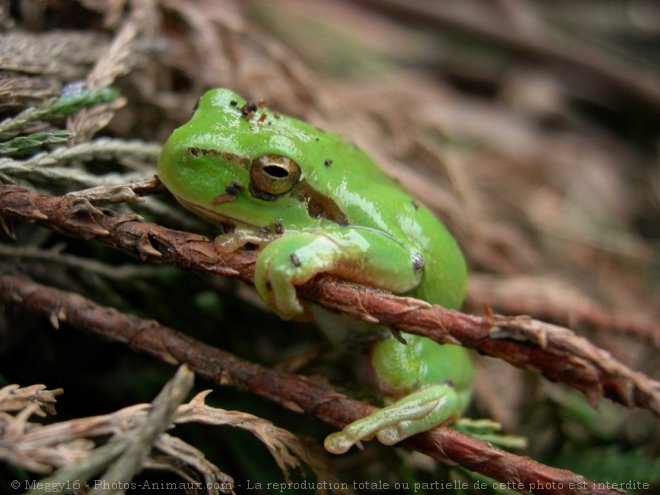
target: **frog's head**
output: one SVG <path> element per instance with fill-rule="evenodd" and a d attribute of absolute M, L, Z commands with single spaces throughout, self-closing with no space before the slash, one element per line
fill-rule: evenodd
<path fill-rule="evenodd" d="M 216 223 L 226 223 L 256 228 L 282 223 L 289 229 L 304 228 L 324 217 L 340 214 L 309 184 L 314 171 L 306 168 L 306 145 L 329 146 L 328 139 L 336 139 L 335 135 L 325 135 L 307 124 L 270 111 L 244 99 L 228 89 L 215 89 L 207 92 L 201 99 L 192 119 L 174 132 L 165 144 L 158 160 L 158 176 L 181 204 L 203 218 Z"/>

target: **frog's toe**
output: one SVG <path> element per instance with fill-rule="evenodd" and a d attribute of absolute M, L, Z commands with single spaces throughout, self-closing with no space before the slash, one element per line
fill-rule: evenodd
<path fill-rule="evenodd" d="M 299 301 L 297 296 L 296 289 L 290 269 L 281 265 L 271 258 L 268 258 L 257 263 L 255 274 L 255 286 L 258 292 L 266 304 L 282 318 L 287 320 L 304 318 L 307 313 L 305 309 Z"/>
<path fill-rule="evenodd" d="M 296 288 L 289 280 L 279 280 L 276 278 L 267 284 L 267 296 L 266 301 L 277 314 L 282 318 L 287 320 L 298 319 L 304 316 L 307 312 L 297 297 Z"/>
<path fill-rule="evenodd" d="M 362 440 L 367 440 L 376 436 L 380 442 L 386 445 L 393 445 L 413 435 L 430 429 L 457 417 L 460 410 L 458 397 L 451 385 L 447 384 L 438 384 L 414 392 L 394 403 L 348 425 L 341 431 L 333 434 L 326 438 L 325 447 L 330 453 L 344 453 L 354 444 Z"/>
<path fill-rule="evenodd" d="M 391 426 L 381 429 L 377 434 L 377 438 L 382 444 L 387 445 L 393 445 L 399 442 L 405 438 L 401 434 L 399 430 L 396 426 Z"/>
<path fill-rule="evenodd" d="M 349 436 L 342 431 L 327 436 L 324 442 L 324 446 L 327 451 L 334 454 L 342 454 L 347 452 L 353 445 L 359 441 L 359 440 L 349 438 Z"/>
<path fill-rule="evenodd" d="M 272 307 L 279 317 L 286 320 L 290 320 L 298 322 L 308 322 L 313 320 L 313 316 L 312 312 L 301 304 L 299 302 L 297 298 L 293 300 L 280 300 L 273 303 Z"/>
<path fill-rule="evenodd" d="M 361 440 L 367 440 L 372 439 L 375 433 L 379 441 L 385 445 L 393 445 L 406 438 L 396 426 L 388 426 L 378 430 L 374 431 L 375 426 L 371 428 L 362 425 L 362 420 L 350 425 L 342 431 L 331 434 L 324 440 L 324 446 L 327 451 L 334 454 L 342 454 L 348 451 L 354 445 L 360 445 Z"/>

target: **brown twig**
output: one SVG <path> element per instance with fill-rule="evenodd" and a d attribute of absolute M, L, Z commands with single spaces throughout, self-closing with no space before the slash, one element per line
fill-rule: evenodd
<path fill-rule="evenodd" d="M 10 385 L 0 389 L 0 459 L 22 469 L 39 473 L 49 473 L 56 469 L 58 473 L 38 484 L 44 491 L 50 482 L 52 489 L 58 479 L 65 487 L 74 479 L 81 484 L 92 475 L 99 475 L 111 465 L 116 470 L 121 459 L 128 456 L 133 447 L 150 449 L 153 442 L 154 451 L 170 455 L 167 459 L 154 452 L 140 460 L 133 457 L 122 470 L 124 477 L 133 476 L 126 472 L 138 468 L 159 468 L 179 473 L 184 480 L 193 481 L 203 476 L 208 485 L 219 484 L 228 489 L 235 486 L 234 480 L 205 458 L 204 454 L 182 440 L 162 431 L 150 441 L 145 436 L 173 425 L 192 423 L 217 426 L 228 425 L 250 432 L 266 447 L 287 479 L 289 472 L 302 469 L 304 461 L 314 472 L 318 480 L 335 481 L 327 467 L 327 460 L 320 449 L 310 449 L 306 441 L 292 433 L 256 416 L 239 411 L 225 410 L 209 406 L 204 402 L 212 390 L 201 391 L 190 402 L 177 406 L 170 423 L 166 423 L 169 409 L 181 401 L 192 382 L 193 372 L 181 373 L 181 369 L 152 404 L 135 404 L 107 414 L 77 418 L 48 424 L 30 422 L 31 414 L 45 415 L 40 407 L 54 411 L 55 398 L 62 390 L 48 391 L 42 384 L 21 388 L 16 385 Z M 105 474 L 92 484 L 95 488 L 114 485 Z M 107 448 L 108 442 L 98 448 L 94 438 L 109 437 L 113 447 Z M 15 416 L 2 411 L 19 411 Z M 215 490 L 208 490 L 209 495 L 217 494 Z M 191 473 L 186 467 L 193 468 Z"/>
<path fill-rule="evenodd" d="M 117 492 L 111 487 L 130 482 L 146 461 L 158 437 L 168 429 L 174 418 L 178 407 L 184 400 L 193 385 L 194 375 L 187 367 L 181 366 L 175 376 L 163 389 L 152 403 L 152 408 L 147 415 L 134 430 L 131 435 L 124 435 L 128 440 L 124 450 L 102 475 L 102 479 L 106 481 L 109 485 L 92 489 L 91 494 L 96 495 L 110 495 Z"/>
<path fill-rule="evenodd" d="M 522 316 L 488 315 L 484 317 L 472 316 L 414 299 L 402 297 L 325 277 L 320 277 L 299 288 L 299 295 L 306 300 L 369 322 L 385 324 L 395 329 L 428 337 L 442 343 L 457 343 L 491 356 L 498 357 L 518 367 L 543 374 L 550 379 L 565 383 L 583 392 L 594 403 L 603 395 L 628 406 L 646 407 L 660 417 L 660 384 L 641 373 L 633 371 L 585 339 L 578 337 L 568 329 Z M 212 241 L 203 236 L 174 230 L 143 222 L 135 215 L 108 215 L 90 205 L 81 206 L 78 198 L 77 208 L 72 208 L 70 198 L 43 195 L 15 186 L 0 186 L 0 218 L 35 222 L 70 235 L 87 239 L 93 238 L 142 260 L 163 264 L 170 264 L 188 270 L 230 276 L 251 284 L 256 253 L 243 251 L 221 256 Z M 141 183 L 141 192 L 147 191 Z"/>
<path fill-rule="evenodd" d="M 546 277 L 539 280 L 530 280 L 525 277 L 510 277 L 503 281 L 488 275 L 477 276 L 471 275 L 467 304 L 473 308 L 482 308 L 489 305 L 495 310 L 508 314 L 532 314 L 539 318 L 561 324 L 568 322 L 573 325 L 587 325 L 598 330 L 625 333 L 643 339 L 656 348 L 660 348 L 660 328 L 656 322 L 641 318 L 637 315 L 618 315 L 583 295 L 560 284 L 554 279 Z M 549 289 L 542 292 L 533 289 L 540 284 Z"/>
<path fill-rule="evenodd" d="M 56 415 L 55 406 L 56 401 L 55 397 L 63 393 L 63 389 L 47 390 L 45 385 L 39 384 L 26 387 L 20 387 L 15 384 L 10 384 L 0 389 L 0 413 L 11 411 L 20 411 L 33 404 L 40 406 L 34 409 L 35 414 L 44 417 L 47 413 Z"/>
<path fill-rule="evenodd" d="M 268 369 L 202 343 L 150 320 L 143 320 L 94 303 L 76 294 L 43 286 L 22 278 L 6 275 L 0 277 L 0 298 L 17 303 L 31 310 L 47 315 L 52 315 L 76 328 L 83 329 L 113 340 L 122 342 L 171 364 L 186 364 L 194 371 L 219 384 L 233 386 L 271 400 L 290 410 L 307 413 L 336 426 L 341 427 L 372 412 L 374 408 L 321 386 L 305 377 Z M 406 440 L 406 444 L 442 462 L 456 463 L 505 483 L 510 489 L 539 494 L 614 494 L 623 492 L 605 485 L 593 482 L 571 472 L 543 465 L 528 458 L 499 450 L 487 443 L 471 438 L 445 427 L 440 427 Z"/>

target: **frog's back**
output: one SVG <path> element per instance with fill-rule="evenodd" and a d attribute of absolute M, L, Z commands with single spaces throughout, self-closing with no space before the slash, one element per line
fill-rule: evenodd
<path fill-rule="evenodd" d="M 366 153 L 337 133 L 321 131 L 303 121 L 255 106 L 250 117 L 245 108 L 246 101 L 229 89 L 215 89 L 206 93 L 200 103 L 214 119 L 217 139 L 216 147 L 252 159 L 266 155 L 286 156 L 301 165 L 304 181 L 321 197 L 328 198 L 327 203 L 334 203 L 330 209 L 341 212 L 343 218 L 332 220 L 379 230 L 420 253 L 425 261 L 423 282 L 410 295 L 456 309 L 462 304 L 466 288 L 466 267 L 461 251 L 452 236 L 430 210 L 412 198 L 397 181 L 385 174 Z M 233 130 L 225 133 L 222 129 Z"/>
<path fill-rule="evenodd" d="M 459 308 L 462 304 L 466 290 L 466 265 L 460 249 L 452 235 L 427 207 L 411 197 L 402 187 L 398 181 L 385 174 L 368 155 L 353 143 L 347 143 L 344 137 L 335 133 L 325 133 L 321 136 L 306 140 L 304 155 L 315 160 L 317 165 L 306 170 L 306 179 L 315 190 L 326 197 L 335 198 L 350 225 L 367 227 L 382 231 L 397 240 L 420 252 L 425 261 L 424 276 L 422 282 L 410 295 L 451 308 Z M 303 131 L 310 125 L 294 119 L 289 120 L 293 128 Z"/>
<path fill-rule="evenodd" d="M 379 230 L 420 253 L 425 261 L 424 277 L 421 284 L 410 295 L 451 308 L 460 308 L 466 292 L 466 265 L 460 249 L 452 235 L 428 208 L 410 196 L 395 179 L 388 176 L 362 151 L 353 145 L 331 148 L 338 150 L 327 156 L 333 163 L 317 173 L 322 177 L 309 177 L 313 187 L 329 197 L 338 198 L 344 210 L 349 224 L 353 226 L 362 226 Z M 332 180 L 328 180 L 327 174 L 337 174 Z M 359 166 L 359 174 L 351 169 Z"/>

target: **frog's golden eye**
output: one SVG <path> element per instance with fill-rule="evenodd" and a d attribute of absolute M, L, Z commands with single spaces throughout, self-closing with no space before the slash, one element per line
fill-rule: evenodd
<path fill-rule="evenodd" d="M 272 200 L 283 194 L 289 192 L 300 179 L 301 171 L 300 166 L 294 161 L 286 157 L 271 155 L 266 155 L 253 160 L 250 169 L 250 190 L 253 195 L 261 199 Z"/>

